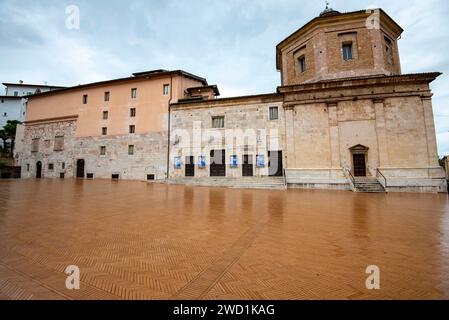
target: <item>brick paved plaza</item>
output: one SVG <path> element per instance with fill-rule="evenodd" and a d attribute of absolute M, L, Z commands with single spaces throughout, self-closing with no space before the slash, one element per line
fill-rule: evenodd
<path fill-rule="evenodd" d="M 245 190 L 161 185 L 133 182 L 43 180 L 39 181 L 0 181 L 0 299 L 372 299 L 449 299 L 449 196 L 442 194 L 358 194 L 346 192 L 289 190 L 284 191 Z M 368 291 L 365 287 L 365 269 L 370 265 L 378 265 L 381 271 L 381 291 Z M 81 290 L 66 290 L 64 271 L 68 265 L 78 265 L 81 272 Z"/>

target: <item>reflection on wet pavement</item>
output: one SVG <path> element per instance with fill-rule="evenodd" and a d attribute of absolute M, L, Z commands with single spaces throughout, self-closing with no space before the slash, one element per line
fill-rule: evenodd
<path fill-rule="evenodd" d="M 449 202 L 447 194 L 357 194 L 346 192 L 291 190 L 287 191 L 249 190 L 172 186 L 135 182 L 41 180 L 37 181 L 1 181 L 0 189 L 0 299 L 372 299 L 449 299 Z M 65 267 L 76 264 L 81 269 L 81 290 L 71 291 L 65 288 Z M 366 267 L 377 264 L 381 271 L 381 290 L 370 291 L 365 288 Z"/>

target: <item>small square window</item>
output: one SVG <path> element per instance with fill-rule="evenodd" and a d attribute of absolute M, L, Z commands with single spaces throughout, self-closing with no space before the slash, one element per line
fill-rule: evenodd
<path fill-rule="evenodd" d="M 128 154 L 130 155 L 134 155 L 134 145 L 129 145 L 128 148 Z"/>
<path fill-rule="evenodd" d="M 83 95 L 83 104 L 87 104 L 88 102 L 88 95 Z"/>
<path fill-rule="evenodd" d="M 92 173 L 87 173 L 86 176 L 87 179 L 92 180 L 94 178 L 94 174 Z"/>
<path fill-rule="evenodd" d="M 155 179 L 155 175 L 153 174 L 148 174 L 147 176 L 147 180 L 150 181 L 154 181 Z"/>
<path fill-rule="evenodd" d="M 62 164 L 62 168 L 64 171 L 65 167 L 65 162 L 63 162 Z"/>
<path fill-rule="evenodd" d="M 48 166 L 48 170 L 53 171 L 54 169 L 54 164 L 53 163 L 49 163 Z"/>
<path fill-rule="evenodd" d="M 137 97 L 137 90 L 138 89 L 135 88 L 131 89 L 131 97 L 132 99 L 136 99 Z"/>
<path fill-rule="evenodd" d="M 279 117 L 278 112 L 278 107 L 270 107 L 269 110 L 269 114 L 270 120 L 278 120 Z"/>
<path fill-rule="evenodd" d="M 111 180 L 119 180 L 120 179 L 120 175 L 118 174 L 112 174 L 111 178 L 113 179 Z"/>
<path fill-rule="evenodd" d="M 130 111 L 130 117 L 136 117 L 136 108 L 131 108 Z"/>
<path fill-rule="evenodd" d="M 212 128 L 224 128 L 225 126 L 225 117 L 223 116 L 215 116 L 217 117 L 212 117 Z"/>
<path fill-rule="evenodd" d="M 103 127 L 102 130 L 102 135 L 104 136 L 108 134 L 108 131 L 107 127 Z"/>
<path fill-rule="evenodd" d="M 100 149 L 100 155 L 106 155 L 106 146 L 101 146 Z"/>
<path fill-rule="evenodd" d="M 135 134 L 135 129 L 136 131 L 135 125 L 130 125 L 129 128 L 129 133 L 131 134 Z"/>
<path fill-rule="evenodd" d="M 105 92 L 104 95 L 104 101 L 106 102 L 110 101 L 110 92 Z"/>
<path fill-rule="evenodd" d="M 65 173 L 61 172 L 60 175 L 60 179 L 65 179 Z"/>
<path fill-rule="evenodd" d="M 103 120 L 107 120 L 108 119 L 109 113 L 108 111 L 103 111 Z"/>
<path fill-rule="evenodd" d="M 165 84 L 163 87 L 163 94 L 164 96 L 168 96 L 170 91 L 170 86 L 169 84 Z"/>
<path fill-rule="evenodd" d="M 15 98 L 16 97 L 17 97 L 19 93 L 16 91 L 14 93 Z"/>

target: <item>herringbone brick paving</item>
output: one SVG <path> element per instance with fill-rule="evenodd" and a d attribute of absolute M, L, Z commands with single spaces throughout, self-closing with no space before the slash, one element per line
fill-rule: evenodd
<path fill-rule="evenodd" d="M 357 194 L 345 192 L 291 190 L 287 191 L 226 189 L 149 184 L 139 182 L 77 181 L 42 180 L 38 181 L 0 181 L 0 299 L 449 299 L 449 201 L 447 195 L 419 194 Z M 375 264 L 381 268 L 381 290 L 371 292 L 365 288 L 365 268 Z M 65 267 L 76 264 L 81 269 L 81 289 L 72 291 L 65 288 Z"/>

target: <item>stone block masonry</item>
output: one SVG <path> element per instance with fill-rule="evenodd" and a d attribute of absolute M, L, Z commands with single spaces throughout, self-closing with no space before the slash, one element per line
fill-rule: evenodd
<path fill-rule="evenodd" d="M 81 159 L 85 161 L 84 174 L 92 174 L 94 178 L 111 179 L 112 174 L 118 174 L 120 179 L 139 180 L 146 180 L 148 175 L 154 175 L 155 179 L 166 179 L 167 157 L 167 141 L 168 137 L 166 133 L 154 133 L 118 136 L 96 137 L 75 137 L 76 125 L 76 120 L 47 123 L 26 126 L 21 153 L 17 154 L 22 170 L 22 178 L 36 178 L 38 163 L 41 164 L 42 178 L 60 178 L 62 173 L 64 178 L 71 178 L 76 177 L 77 161 Z M 62 150 L 58 150 L 56 141 L 58 137 L 63 137 L 63 143 Z M 101 147 L 107 148 L 105 154 L 101 155 Z M 129 154 L 129 146 L 133 146 L 133 154 Z"/>

